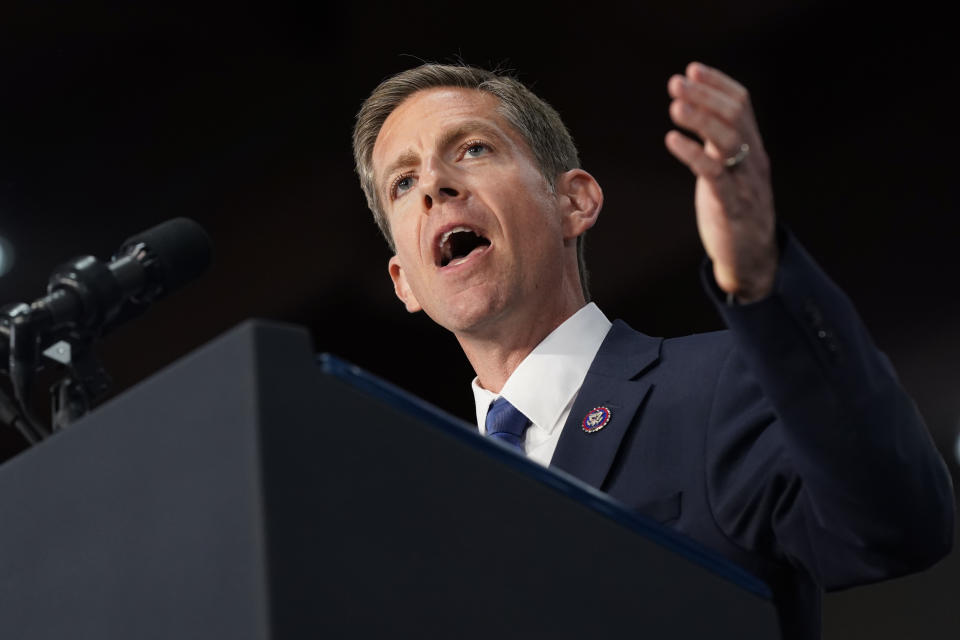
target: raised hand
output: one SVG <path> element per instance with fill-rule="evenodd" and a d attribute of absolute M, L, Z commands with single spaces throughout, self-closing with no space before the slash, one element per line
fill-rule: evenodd
<path fill-rule="evenodd" d="M 775 217 L 769 163 L 755 119 L 747 90 L 737 82 L 716 69 L 696 62 L 689 64 L 684 75 L 673 75 L 668 82 L 668 93 L 673 99 L 668 110 L 675 125 L 698 134 L 703 144 L 675 130 L 670 131 L 665 138 L 666 148 L 696 175 L 695 202 L 698 231 L 707 253 L 713 262 L 714 276 L 720 288 L 743 303 L 757 301 L 770 293 L 776 273 L 778 253 L 775 237 Z"/>

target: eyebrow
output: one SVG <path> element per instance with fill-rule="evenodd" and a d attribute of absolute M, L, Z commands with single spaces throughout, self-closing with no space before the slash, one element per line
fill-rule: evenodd
<path fill-rule="evenodd" d="M 442 133 L 438 141 L 437 148 L 446 149 L 459 139 L 466 137 L 472 133 L 475 133 L 501 141 L 503 140 L 503 134 L 496 128 L 481 120 L 470 120 L 461 123 Z M 386 181 L 400 169 L 414 165 L 420 160 L 419 154 L 411 149 L 407 149 L 393 162 L 389 166 L 383 175 Z"/>

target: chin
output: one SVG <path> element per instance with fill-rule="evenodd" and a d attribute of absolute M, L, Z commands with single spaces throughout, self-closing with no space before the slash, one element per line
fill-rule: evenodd
<path fill-rule="evenodd" d="M 437 309 L 427 311 L 427 315 L 439 325 L 456 334 L 467 334 L 481 332 L 502 316 L 503 306 L 498 298 L 489 296 L 475 295 L 461 295 L 455 300 Z"/>

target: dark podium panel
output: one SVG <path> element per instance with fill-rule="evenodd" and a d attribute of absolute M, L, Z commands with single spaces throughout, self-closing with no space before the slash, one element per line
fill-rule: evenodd
<path fill-rule="evenodd" d="M 13 639 L 254 639 L 406 637 L 415 638 L 570 638 L 593 637 L 692 638 L 777 638 L 776 613 L 765 585 L 719 557 L 620 506 L 580 482 L 541 467 L 480 436 L 472 428 L 335 358 L 315 359 L 305 330 L 253 321 L 244 324 L 120 396 L 61 433 L 0 466 L 0 636 Z"/>

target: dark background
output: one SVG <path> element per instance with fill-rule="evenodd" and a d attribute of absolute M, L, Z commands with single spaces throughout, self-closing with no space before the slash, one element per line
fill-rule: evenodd
<path fill-rule="evenodd" d="M 662 147 L 668 121 L 665 81 L 694 58 L 725 70 L 749 87 L 773 168 L 778 215 L 855 301 L 880 347 L 890 355 L 956 477 L 960 403 L 960 304 L 955 182 L 957 57 L 947 18 L 919 2 L 888 9 L 821 2 L 757 1 L 729 4 L 685 0 L 655 5 L 555 2 L 548 5 L 443 3 L 335 5 L 277 2 L 261 6 L 158 3 L 4 3 L 0 16 L 0 231 L 17 252 L 13 269 L 0 278 L 0 304 L 39 298 L 53 266 L 80 254 L 107 258 L 126 237 L 173 216 L 190 216 L 206 227 L 215 242 L 215 265 L 203 278 L 104 339 L 100 351 L 119 392 L 247 317 L 269 317 L 310 326 L 319 350 L 331 351 L 471 420 L 470 370 L 454 339 L 421 315 L 409 316 L 393 296 L 385 268 L 389 252 L 377 233 L 353 173 L 350 140 L 353 116 L 365 96 L 383 77 L 427 59 L 509 67 L 560 111 L 579 144 L 583 164 L 605 188 L 606 208 L 587 245 L 594 298 L 609 317 L 622 317 L 647 334 L 675 335 L 721 327 L 699 285 L 698 268 L 702 255 L 692 214 L 693 177 Z M 955 555 L 923 575 L 827 597 L 824 627 L 828 638 L 954 637 L 960 627 L 956 598 L 960 567 Z M 23 446 L 15 432 L 0 434 L 0 458 L 10 457 Z"/>

